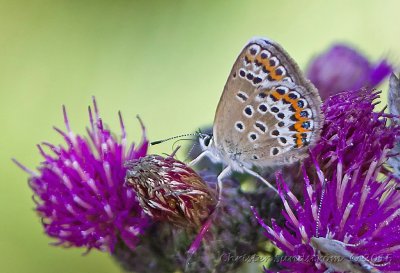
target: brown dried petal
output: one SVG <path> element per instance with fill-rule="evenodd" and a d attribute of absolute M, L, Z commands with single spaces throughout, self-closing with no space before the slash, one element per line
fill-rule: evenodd
<path fill-rule="evenodd" d="M 144 211 L 154 219 L 162 221 L 167 221 L 182 227 L 199 227 L 204 220 L 208 217 L 215 207 L 217 199 L 214 191 L 210 189 L 200 176 L 193 170 L 183 163 L 170 156 L 166 158 L 158 155 L 150 155 L 127 163 L 128 170 L 126 177 L 126 184 L 130 187 L 135 190 L 139 201 Z"/>

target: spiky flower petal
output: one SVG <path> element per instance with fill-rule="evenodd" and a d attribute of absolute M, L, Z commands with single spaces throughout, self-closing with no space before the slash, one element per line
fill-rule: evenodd
<path fill-rule="evenodd" d="M 65 109 L 64 114 L 66 132 L 56 128 L 57 132 L 61 134 L 65 141 L 66 145 L 55 145 L 48 143 L 38 146 L 44 160 L 38 168 L 38 173 L 30 172 L 29 184 L 35 195 L 36 209 L 42 218 L 42 222 L 46 233 L 50 236 L 57 239 L 60 245 L 93 248 L 112 252 L 117 241 L 122 240 L 128 248 L 134 249 L 140 235 L 144 230 L 148 221 L 133 192 L 124 186 L 125 169 L 124 161 L 140 158 L 146 154 L 148 143 L 144 135 L 141 145 L 136 148 L 132 145 L 128 146 L 121 114 L 120 119 L 122 136 L 119 141 L 104 125 L 100 117 L 95 100 L 93 98 L 94 112 L 89 107 L 90 127 L 87 131 L 87 137 L 76 134 L 71 130 Z M 48 153 L 44 148 L 50 148 Z M 22 168 L 27 169 L 18 163 Z"/>

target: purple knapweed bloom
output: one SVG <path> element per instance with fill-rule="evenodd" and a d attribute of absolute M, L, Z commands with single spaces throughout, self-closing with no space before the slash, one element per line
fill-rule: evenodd
<path fill-rule="evenodd" d="M 332 97 L 324 103 L 322 108 L 325 115 L 325 123 L 320 140 L 312 150 L 310 158 L 303 163 L 302 168 L 304 184 L 302 202 L 294 195 L 283 180 L 281 174 L 276 175 L 280 196 L 285 208 L 283 212 L 286 222 L 284 226 L 278 225 L 274 219 L 267 223 L 254 211 L 260 224 L 264 227 L 266 236 L 279 248 L 283 251 L 285 256 L 281 258 L 280 266 L 284 267 L 285 272 L 324 272 L 328 269 L 335 272 L 343 272 L 349 269 L 353 272 L 373 272 L 364 270 L 375 268 L 383 272 L 398 272 L 400 268 L 400 192 L 395 189 L 397 181 L 389 172 L 385 165 L 388 158 L 389 151 L 394 147 L 396 135 L 400 135 L 400 127 L 394 124 L 390 124 L 386 114 L 373 112 L 374 102 L 378 92 L 362 91 L 342 93 Z"/>
<path fill-rule="evenodd" d="M 332 47 L 312 60 L 307 69 L 306 75 L 317 88 L 319 90 L 322 100 L 326 100 L 330 96 L 343 91 L 358 90 L 363 87 L 367 87 L 371 88 L 376 86 L 390 74 L 392 70 L 391 66 L 386 60 L 382 60 L 375 64 L 371 64 L 367 58 L 354 49 L 344 44 L 337 44 Z"/>
<path fill-rule="evenodd" d="M 122 241 L 128 248 L 133 249 L 139 240 L 139 236 L 143 233 L 148 221 L 136 198 L 135 193 L 123 185 L 126 171 L 124 165 L 125 161 L 139 158 L 146 155 L 148 144 L 143 126 L 143 140 L 139 146 L 127 145 L 126 134 L 121 114 L 119 113 L 122 134 L 120 139 L 114 136 L 110 130 L 106 129 L 99 115 L 95 99 L 93 98 L 94 116 L 89 106 L 90 125 L 85 136 L 75 134 L 70 127 L 65 108 L 63 108 L 66 132 L 56 128 L 54 129 L 63 136 L 66 145 L 54 145 L 47 142 L 37 146 L 44 160 L 38 168 L 38 172 L 32 171 L 15 161 L 20 167 L 29 173 L 29 184 L 33 191 L 36 210 L 41 217 L 45 231 L 49 236 L 58 239 L 57 244 L 68 246 L 85 247 L 89 250 L 93 248 L 113 252 L 116 243 Z M 44 148 L 49 148 L 47 153 Z"/>

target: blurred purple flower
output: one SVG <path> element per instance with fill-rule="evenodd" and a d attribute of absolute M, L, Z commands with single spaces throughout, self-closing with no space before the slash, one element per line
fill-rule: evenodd
<path fill-rule="evenodd" d="M 87 130 L 87 136 L 76 135 L 70 128 L 65 108 L 63 108 L 65 124 L 68 131 L 64 132 L 57 128 L 54 129 L 63 136 L 66 146 L 58 146 L 48 143 L 37 145 L 44 160 L 38 168 L 38 173 L 30 170 L 14 160 L 21 168 L 30 174 L 29 184 L 33 191 L 36 210 L 40 214 L 45 231 L 48 235 L 57 239 L 57 243 L 67 247 L 71 246 L 93 248 L 113 252 L 117 242 L 123 241 L 128 248 L 133 249 L 147 226 L 148 220 L 140 206 L 134 192 L 124 186 L 124 181 L 126 170 L 124 166 L 125 161 L 139 158 L 146 155 L 148 144 L 145 134 L 145 130 L 142 124 L 143 136 L 142 142 L 136 149 L 133 145 L 127 146 L 126 134 L 121 114 L 119 113 L 122 134 L 121 139 L 117 139 L 104 125 L 99 115 L 95 99 L 93 97 L 94 116 L 89 106 L 90 126 Z M 46 153 L 43 147 L 49 148 L 50 152 Z"/>
<path fill-rule="evenodd" d="M 344 263 L 355 268 L 362 265 L 346 260 L 340 264 L 330 264 L 326 261 L 306 260 L 315 256 L 315 251 L 310 243 L 311 238 L 325 237 L 345 243 L 354 244 L 354 246 L 340 247 L 334 246 L 339 253 L 330 253 L 316 252 L 320 255 L 334 254 L 342 258 L 350 253 L 354 257 L 363 257 L 374 260 L 378 269 L 384 272 L 396 272 L 400 270 L 400 239 L 399 235 L 400 219 L 400 192 L 393 188 L 399 181 L 388 172 L 385 165 L 389 152 L 394 146 L 396 138 L 400 133 L 400 127 L 394 124 L 389 125 L 389 120 L 383 112 L 377 113 L 373 112 L 374 102 L 378 93 L 363 91 L 341 93 L 328 99 L 323 106 L 325 121 L 321 139 L 311 151 L 311 156 L 302 166 L 304 183 L 303 192 L 304 201 L 300 202 L 288 188 L 281 174 L 276 175 L 284 208 L 283 214 L 286 219 L 286 224 L 280 227 L 273 218 L 267 225 L 254 209 L 257 218 L 266 231 L 265 235 L 287 256 L 299 258 L 295 261 L 284 260 L 280 264 L 289 272 L 324 272 L 328 269 L 337 272 Z M 364 266 L 372 266 L 366 260 Z"/>
<path fill-rule="evenodd" d="M 306 74 L 313 84 L 316 86 L 320 93 L 322 100 L 326 100 L 330 96 L 343 91 L 358 90 L 363 87 L 367 87 L 372 88 L 376 86 L 390 74 L 392 70 L 392 66 L 385 60 L 381 60 L 376 64 L 371 64 L 366 57 L 362 55 L 354 49 L 344 44 L 338 44 L 333 46 L 328 50 L 313 59 L 309 65 Z"/>

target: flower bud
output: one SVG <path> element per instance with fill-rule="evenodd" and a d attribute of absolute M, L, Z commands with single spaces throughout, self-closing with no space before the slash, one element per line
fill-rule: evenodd
<path fill-rule="evenodd" d="M 344 44 L 338 44 L 331 47 L 330 49 L 314 58 L 309 65 L 306 74 L 311 81 L 317 88 L 321 96 L 322 100 L 326 100 L 328 97 L 344 91 L 354 91 L 364 87 L 372 88 L 378 85 L 383 80 L 391 74 L 392 66 L 384 59 L 377 63 L 376 64 L 370 63 L 368 59 L 356 50 Z"/>
<path fill-rule="evenodd" d="M 167 221 L 181 227 L 200 227 L 202 223 L 211 213 L 214 209 L 217 202 L 216 194 L 214 190 L 210 189 L 200 176 L 193 170 L 183 163 L 170 156 L 166 158 L 158 155 L 148 155 L 148 156 L 128 162 L 126 165 L 128 169 L 126 176 L 126 185 L 132 188 L 136 193 L 141 206 L 146 213 L 156 220 L 163 221 Z"/>

